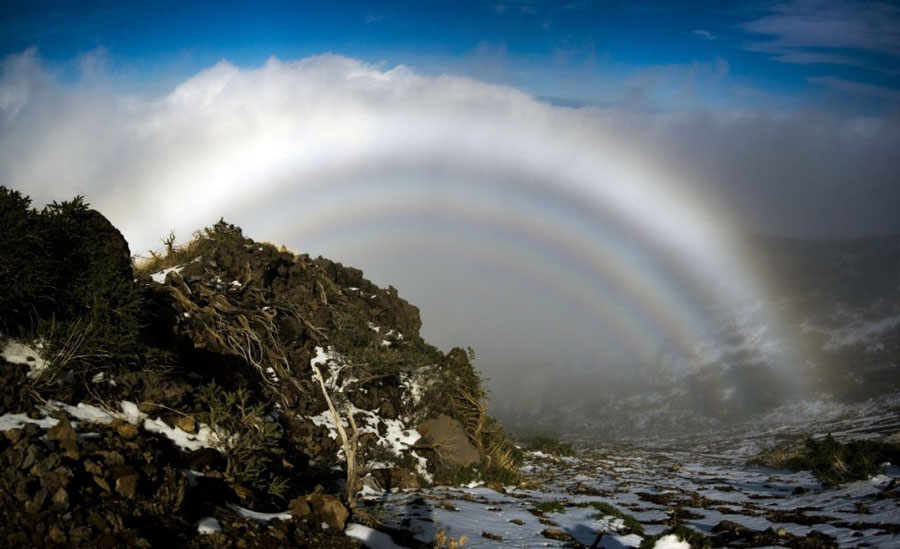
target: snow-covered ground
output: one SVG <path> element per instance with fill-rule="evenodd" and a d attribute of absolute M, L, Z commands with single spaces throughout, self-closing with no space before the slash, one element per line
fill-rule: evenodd
<path fill-rule="evenodd" d="M 815 531 L 831 536 L 839 547 L 900 547 L 900 466 L 886 466 L 882 474 L 835 489 L 824 489 L 810 473 L 746 466 L 747 458 L 786 436 L 817 433 L 824 427 L 844 438 L 864 438 L 898 431 L 895 401 L 876 401 L 827 416 L 830 421 L 800 421 L 774 417 L 754 431 L 711 432 L 686 440 L 657 440 L 596 446 L 574 458 L 557 459 L 538 453 L 530 454 L 523 470 L 528 489 L 508 486 L 505 494 L 480 486 L 465 488 L 433 488 L 383 494 L 367 492 L 365 499 L 371 513 L 396 528 L 412 531 L 418 541 L 433 542 L 440 532 L 455 540 L 465 537 L 464 547 L 533 547 L 590 546 L 603 531 L 598 547 L 638 547 L 644 537 L 660 534 L 670 527 L 674 519 L 705 535 L 712 535 L 716 526 L 726 520 L 756 531 L 781 532 L 785 542 L 768 544 L 787 547 L 790 536 L 806 536 Z M 603 502 L 636 519 L 643 526 L 643 536 L 625 529 L 622 520 L 600 512 Z M 354 535 L 373 548 L 403 546 L 377 535 L 368 543 L 365 530 L 355 526 Z M 656 547 L 679 547 L 677 539 L 667 536 L 658 541 Z"/>
<path fill-rule="evenodd" d="M 369 509 L 392 526 L 411 530 L 420 541 L 433 542 L 440 531 L 452 539 L 466 538 L 464 547 L 519 547 L 566 546 L 566 541 L 546 537 L 561 532 L 587 547 L 603 532 L 599 547 L 638 547 L 643 537 L 634 533 L 625 533 L 621 519 L 601 514 L 590 504 L 602 501 L 639 520 L 647 537 L 666 531 L 675 512 L 687 525 L 708 536 L 721 521 L 730 521 L 754 530 L 782 529 L 789 534 L 805 536 L 815 530 L 833 537 L 840 546 L 900 547 L 900 504 L 885 491 L 900 482 L 900 469 L 891 468 L 884 474 L 837 489 L 824 490 L 809 473 L 747 467 L 727 457 L 718 458 L 690 452 L 667 452 L 618 446 L 587 453 L 577 459 L 558 460 L 533 457 L 524 468 L 532 489 L 507 488 L 506 495 L 483 487 L 463 488 L 436 488 L 366 496 Z M 560 504 L 556 510 L 537 512 L 548 501 Z M 393 547 L 375 543 L 371 547 Z"/>

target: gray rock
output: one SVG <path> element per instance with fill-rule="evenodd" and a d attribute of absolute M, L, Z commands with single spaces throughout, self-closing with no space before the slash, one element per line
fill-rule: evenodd
<path fill-rule="evenodd" d="M 463 466 L 471 465 L 479 462 L 481 457 L 475 447 L 471 444 L 465 431 L 458 421 L 445 415 L 443 415 L 435 419 L 427 421 L 420 425 L 417 429 L 423 438 L 416 445 L 432 446 L 442 460 L 451 464 Z"/>

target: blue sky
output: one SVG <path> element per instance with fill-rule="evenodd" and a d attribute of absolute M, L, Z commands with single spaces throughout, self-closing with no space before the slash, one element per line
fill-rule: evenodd
<path fill-rule="evenodd" d="M 813 105 L 855 112 L 875 113 L 894 110 L 900 101 L 900 6 L 889 2 L 797 1 L 780 3 L 695 1 L 691 2 L 498 0 L 491 2 L 274 2 L 250 6 L 242 2 L 48 2 L 6 3 L 0 10 L 0 53 L 8 56 L 34 46 L 42 58 L 72 72 L 87 54 L 103 60 L 105 70 L 125 87 L 165 86 L 225 58 L 240 66 L 256 66 L 272 55 L 289 60 L 326 52 L 339 53 L 370 62 L 407 65 L 425 74 L 454 73 L 514 86 L 562 104 L 630 105 L 666 109 L 762 106 L 791 111 Z"/>

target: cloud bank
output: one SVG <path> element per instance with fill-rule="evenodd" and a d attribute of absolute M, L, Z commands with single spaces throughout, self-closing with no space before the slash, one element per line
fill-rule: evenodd
<path fill-rule="evenodd" d="M 403 67 L 383 68 L 333 54 L 242 69 L 224 61 L 159 94 L 119 93 L 101 73 L 70 81 L 30 51 L 4 59 L 0 88 L 0 182 L 31 195 L 39 203 L 82 194 L 121 228 L 135 253 L 154 248 L 173 227 L 182 238 L 223 216 L 243 227 L 248 235 L 361 267 L 377 284 L 394 284 L 405 297 L 422 308 L 425 337 L 441 346 L 472 345 L 500 396 L 505 376 L 520 376 L 548 367 L 602 373 L 627 367 L 652 376 L 659 357 L 671 349 L 700 361 L 711 331 L 705 314 L 752 287 L 744 266 L 731 250 L 729 234 L 749 231 L 832 236 L 899 232 L 896 150 L 900 150 L 900 126 L 895 117 L 853 117 L 818 111 L 795 113 L 733 110 L 664 112 L 619 108 L 572 108 L 550 105 L 518 90 L 454 76 L 423 76 Z M 688 359 L 666 363 L 673 369 L 692 367 Z"/>

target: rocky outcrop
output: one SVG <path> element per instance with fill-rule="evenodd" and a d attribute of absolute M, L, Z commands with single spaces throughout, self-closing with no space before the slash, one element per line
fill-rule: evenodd
<path fill-rule="evenodd" d="M 323 258 L 313 258 L 244 237 L 240 229 L 223 221 L 201 232 L 194 241 L 133 272 L 127 243 L 111 223 L 79 199 L 38 212 L 0 187 L 0 207 L 22 218 L 13 228 L 25 247 L 0 246 L 0 266 L 40 255 L 52 269 L 53 299 L 42 300 L 39 285 L 14 294 L 18 305 L 0 309 L 0 348 L 23 339 L 47 366 L 39 371 L 23 357 L 0 363 L 0 433 L 0 546 L 257 546 L 338 547 L 358 545 L 340 535 L 353 511 L 341 497 L 347 476 L 334 465 L 344 463 L 349 452 L 336 431 L 356 424 L 358 483 L 351 482 L 351 494 L 363 485 L 388 490 L 428 485 L 442 467 L 473 465 L 483 461 L 469 438 L 467 403 L 442 396 L 449 390 L 470 394 L 484 424 L 483 390 L 464 350 L 444 354 L 421 339 L 419 309 L 400 298 L 395 288 L 379 289 L 358 270 Z M 494 428 L 492 448 L 502 447 L 502 433 Z M 19 284 L 3 270 L 0 281 Z M 312 364 L 321 372 L 321 384 L 314 378 Z"/>

